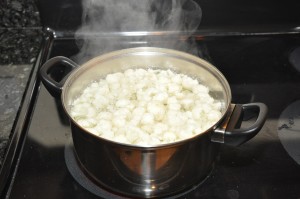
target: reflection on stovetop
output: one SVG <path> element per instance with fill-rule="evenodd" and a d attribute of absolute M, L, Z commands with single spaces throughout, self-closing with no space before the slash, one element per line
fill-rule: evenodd
<path fill-rule="evenodd" d="M 204 57 L 220 69 L 230 83 L 233 97 L 231 102 L 236 103 L 263 102 L 269 107 L 269 113 L 266 123 L 259 134 L 246 143 L 238 147 L 222 146 L 215 168 L 207 180 L 193 191 L 179 198 L 228 198 L 232 199 L 241 198 L 300 198 L 300 167 L 288 153 L 283 146 L 278 136 L 278 121 L 281 114 L 287 106 L 300 99 L 300 74 L 292 65 L 289 60 L 289 55 L 296 48 L 300 46 L 300 35 L 296 34 L 286 35 L 242 36 L 222 37 L 209 37 L 198 41 L 206 51 Z M 70 141 L 71 135 L 67 120 L 64 115 L 59 101 L 52 98 L 45 88 L 41 85 L 24 147 L 13 183 L 6 198 L 66 198 L 100 198 L 79 184 L 69 171 L 65 159 L 66 144 Z M 61 55 L 71 57 L 79 51 L 72 39 L 56 39 L 53 44 L 50 57 Z"/>

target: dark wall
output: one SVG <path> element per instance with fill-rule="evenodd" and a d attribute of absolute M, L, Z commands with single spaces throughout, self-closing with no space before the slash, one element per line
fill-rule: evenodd
<path fill-rule="evenodd" d="M 250 25 L 255 25 L 257 24 L 262 25 L 273 24 L 277 25 L 282 24 L 300 24 L 300 0 L 253 0 L 249 1 L 233 0 L 219 1 L 221 0 L 196 0 L 201 6 L 203 11 L 203 15 L 202 26 L 230 26 L 235 25 L 239 26 Z"/>
<path fill-rule="evenodd" d="M 37 0 L 37 5 L 40 12 L 41 21 L 43 26 L 45 27 L 49 27 L 55 30 L 76 30 L 79 25 L 80 25 L 81 21 L 81 13 L 82 15 L 81 6 L 81 0 Z"/>
<path fill-rule="evenodd" d="M 275 26 L 279 27 L 284 26 L 288 26 L 295 27 L 300 25 L 300 0 L 253 0 L 249 1 L 233 0 L 194 0 L 199 4 L 202 9 L 203 17 L 199 29 L 206 30 L 223 29 L 224 31 L 233 27 L 237 29 L 240 27 L 251 27 Z M 43 25 L 58 30 L 75 30 L 80 25 L 81 17 L 81 11 L 80 0 L 37 0 L 37 2 L 40 12 Z"/>

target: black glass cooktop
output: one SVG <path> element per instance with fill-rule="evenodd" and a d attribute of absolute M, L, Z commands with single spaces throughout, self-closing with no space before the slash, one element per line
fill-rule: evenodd
<path fill-rule="evenodd" d="M 198 55 L 211 62 L 225 75 L 232 89 L 233 103 L 263 102 L 268 106 L 269 110 L 267 121 L 259 134 L 246 143 L 238 147 L 223 145 L 217 159 L 216 166 L 205 182 L 184 193 L 170 197 L 174 198 L 226 198 L 230 199 L 247 198 L 262 198 L 266 199 L 285 198 L 300 198 L 300 66 L 300 34 L 268 34 L 232 36 L 205 36 L 197 37 Z M 22 146 L 15 154 L 15 160 L 9 169 L 10 173 L 3 193 L 8 198 L 12 199 L 27 198 L 35 199 L 90 198 L 123 198 L 106 191 L 89 181 L 76 165 L 72 148 L 71 134 L 68 121 L 64 114 L 59 100 L 55 100 L 48 92 L 40 82 L 37 74 L 33 74 L 31 82 L 27 91 L 25 102 L 32 102 L 29 113 L 24 119 L 27 125 L 22 125 L 21 134 L 18 145 Z M 38 59 L 34 73 L 46 59 L 59 55 L 71 57 L 79 51 L 73 38 L 68 38 L 47 36 Z"/>

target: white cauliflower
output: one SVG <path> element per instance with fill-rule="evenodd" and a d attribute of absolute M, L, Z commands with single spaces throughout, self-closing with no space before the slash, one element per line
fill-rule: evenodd
<path fill-rule="evenodd" d="M 197 80 L 183 74 L 179 74 L 170 70 L 150 69 L 129 69 L 121 73 L 114 73 L 107 75 L 105 79 L 101 79 L 97 82 L 93 82 L 83 90 L 81 95 L 72 102 L 70 114 L 77 123 L 88 131 L 98 136 L 117 142 L 142 146 L 155 146 L 161 144 L 165 144 L 190 138 L 203 132 L 216 123 L 222 117 L 221 108 L 221 103 L 213 99 L 209 94 L 209 89 Z"/>

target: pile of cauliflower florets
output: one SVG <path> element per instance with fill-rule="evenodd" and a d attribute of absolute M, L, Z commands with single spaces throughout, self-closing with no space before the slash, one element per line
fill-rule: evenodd
<path fill-rule="evenodd" d="M 206 130 L 217 122 L 221 117 L 221 103 L 213 99 L 209 94 L 209 89 L 201 84 L 195 79 L 183 74 L 179 74 L 170 70 L 152 69 L 127 69 L 127 71 L 109 74 L 104 78 L 92 83 L 84 89 L 81 95 L 72 102 L 70 114 L 77 123 L 88 131 L 103 138 L 122 143 L 143 146 L 154 146 L 178 141 L 190 138 Z"/>

